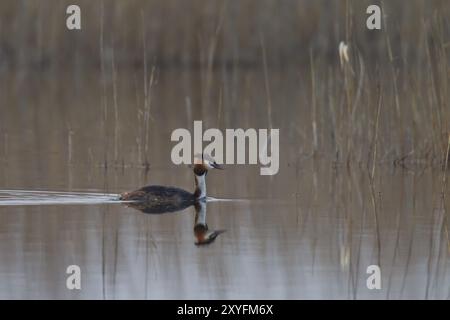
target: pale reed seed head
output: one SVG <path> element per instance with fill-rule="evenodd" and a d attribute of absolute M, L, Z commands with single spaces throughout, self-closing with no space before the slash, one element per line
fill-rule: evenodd
<path fill-rule="evenodd" d="M 348 52 L 349 48 L 347 44 L 345 42 L 341 41 L 339 45 L 339 54 L 341 67 L 343 67 L 345 63 L 349 63 L 349 56 Z"/>

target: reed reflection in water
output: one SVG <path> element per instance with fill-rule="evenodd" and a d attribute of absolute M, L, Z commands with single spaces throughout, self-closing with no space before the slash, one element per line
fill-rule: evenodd
<path fill-rule="evenodd" d="M 202 212 L 191 207 L 179 212 L 163 214 L 146 214 L 119 204 L 83 206 L 69 205 L 0 207 L 0 252 L 0 298 L 207 298 L 419 298 L 447 299 L 449 294 L 448 242 L 444 213 L 440 206 L 440 170 L 427 169 L 423 171 L 383 170 L 376 176 L 381 191 L 376 194 L 377 216 L 375 220 L 367 172 L 363 170 L 349 170 L 330 166 L 326 163 L 307 161 L 302 165 L 284 171 L 284 175 L 297 175 L 298 180 L 288 180 L 284 196 L 277 199 L 250 199 L 246 201 L 223 201 L 207 203 L 208 225 L 227 230 L 206 246 L 196 246 L 195 222 L 207 221 Z M 81 291 L 70 291 L 65 288 L 65 268 L 71 264 L 79 264 L 83 273 Z M 366 286 L 366 267 L 378 263 L 382 271 L 382 290 L 368 290 Z M 240 191 L 217 183 L 211 192 L 233 197 Z M 120 178 L 124 174 L 115 172 L 103 177 L 106 183 Z M 236 185 L 246 181 L 237 174 Z M 191 177 L 182 179 L 188 186 Z"/>

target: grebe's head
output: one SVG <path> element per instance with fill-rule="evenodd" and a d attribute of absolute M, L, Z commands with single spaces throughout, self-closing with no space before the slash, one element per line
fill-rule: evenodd
<path fill-rule="evenodd" d="M 218 169 L 222 170 L 224 168 L 216 162 L 212 157 L 206 154 L 196 154 L 194 158 L 193 170 L 195 175 L 199 176 L 206 175 L 209 169 Z"/>

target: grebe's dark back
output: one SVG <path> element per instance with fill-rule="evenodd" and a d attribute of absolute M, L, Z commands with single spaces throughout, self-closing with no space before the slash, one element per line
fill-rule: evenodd
<path fill-rule="evenodd" d="M 129 201 L 133 201 L 128 205 L 147 213 L 157 213 L 172 212 L 181 210 L 195 204 L 196 199 L 194 194 L 179 188 L 153 185 L 150 185 L 134 191 L 121 194 L 120 200 Z"/>

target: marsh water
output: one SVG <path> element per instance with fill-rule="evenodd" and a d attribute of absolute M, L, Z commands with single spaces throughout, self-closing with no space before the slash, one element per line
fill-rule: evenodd
<path fill-rule="evenodd" d="M 370 179 L 372 167 L 363 162 L 349 165 L 323 150 L 313 154 L 305 137 L 310 130 L 310 108 L 304 105 L 309 88 L 295 91 L 297 72 L 274 72 L 270 76 L 272 88 L 273 127 L 280 128 L 280 171 L 275 176 L 260 176 L 258 165 L 226 165 L 224 171 L 212 171 L 207 176 L 208 196 L 229 200 L 207 202 L 206 221 L 210 230 L 225 230 L 212 243 L 202 246 L 195 245 L 194 229 L 195 209 L 191 207 L 179 212 L 163 214 L 147 214 L 111 200 L 118 193 L 150 184 L 170 185 L 192 190 L 194 182 L 190 167 L 173 165 L 170 159 L 171 148 L 170 133 L 177 128 L 192 128 L 193 121 L 202 119 L 208 127 L 229 128 L 268 127 L 266 87 L 262 73 L 247 71 L 243 74 L 212 73 L 208 90 L 201 74 L 188 71 L 161 70 L 151 90 L 151 105 L 146 107 L 140 72 L 123 72 L 119 69 L 116 84 L 102 82 L 101 74 L 68 74 L 56 81 L 51 71 L 22 75 L 17 73 L 1 79 L 0 185 L 0 298 L 84 299 L 239 298 L 307 299 L 312 298 L 348 299 L 430 299 L 448 299 L 450 295 L 450 247 L 445 207 L 449 200 L 442 198 L 443 172 L 440 167 L 419 165 L 401 166 L 380 163 L 375 166 L 374 179 Z M 66 269 L 70 264 L 81 267 L 81 290 L 68 290 Z M 369 265 L 380 265 L 382 289 L 370 291 L 366 285 Z M 229 83 L 219 91 L 214 83 Z"/>

